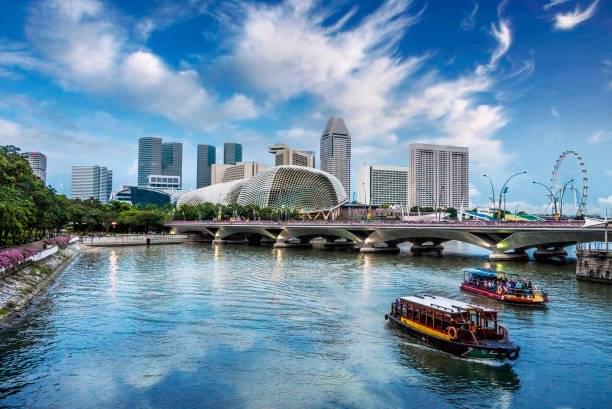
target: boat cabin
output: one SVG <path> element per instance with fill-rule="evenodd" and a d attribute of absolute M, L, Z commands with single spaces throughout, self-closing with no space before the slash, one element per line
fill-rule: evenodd
<path fill-rule="evenodd" d="M 505 338 L 506 330 L 497 323 L 497 311 L 481 306 L 438 296 L 423 295 L 398 298 L 392 307 L 392 314 L 399 316 L 404 320 L 411 321 L 406 324 L 415 323 L 449 336 L 451 340 L 475 341 L 487 339 L 498 340 Z"/>

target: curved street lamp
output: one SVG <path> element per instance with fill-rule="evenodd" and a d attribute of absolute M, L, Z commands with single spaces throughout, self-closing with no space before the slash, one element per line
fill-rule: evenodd
<path fill-rule="evenodd" d="M 517 176 L 525 174 L 527 174 L 527 171 L 522 171 L 524 172 L 519 172 L 514 174 L 509 177 L 503 185 L 500 191 L 499 196 L 499 204 L 498 208 L 501 212 L 502 200 L 502 195 L 504 191 L 510 180 Z"/>
<path fill-rule="evenodd" d="M 567 187 L 570 183 L 574 182 L 574 179 L 572 179 L 567 182 L 564 185 L 560 192 L 560 209 L 559 214 L 560 218 L 562 217 L 563 207 L 563 203 L 564 199 L 565 191 Z"/>
<path fill-rule="evenodd" d="M 493 212 L 494 218 L 496 218 L 495 205 L 495 193 L 493 183 L 491 177 L 486 174 L 485 174 L 482 176 L 488 178 L 490 183 L 492 195 L 491 198 L 493 206 Z"/>
<path fill-rule="evenodd" d="M 549 196 L 553 205 L 553 212 L 556 216 L 557 212 L 557 200 L 555 196 L 550 187 L 543 183 L 532 181 L 532 183 L 538 185 L 542 186 L 548 190 L 549 194 Z"/>

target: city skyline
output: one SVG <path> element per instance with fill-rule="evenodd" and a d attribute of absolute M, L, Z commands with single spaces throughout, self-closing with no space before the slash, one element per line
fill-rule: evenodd
<path fill-rule="evenodd" d="M 271 163 L 265 147 L 279 141 L 303 150 L 318 151 L 319 132 L 328 116 L 344 117 L 353 136 L 352 180 L 363 162 L 382 165 L 408 166 L 408 145 L 417 141 L 468 146 L 471 152 L 470 197 L 473 205 L 486 205 L 489 200 L 487 172 L 499 186 L 514 171 L 529 170 L 528 179 L 513 181 L 508 200 L 526 208 L 545 205 L 545 194 L 530 181 L 549 183 L 554 162 L 561 152 L 572 149 L 581 154 L 589 171 L 589 209 L 612 207 L 612 170 L 606 155 L 612 147 L 610 104 L 612 97 L 612 41 L 608 23 L 612 5 L 603 1 L 506 3 L 461 1 L 450 4 L 399 1 L 362 3 L 353 12 L 348 4 L 332 12 L 320 3 L 297 8 L 290 3 L 240 5 L 235 13 L 216 3 L 197 10 L 193 1 L 164 8 L 165 2 L 136 8 L 120 2 L 85 0 L 54 8 L 48 1 L 3 2 L 0 68 L 4 86 L 0 93 L 0 143 L 19 145 L 23 151 L 41 151 L 48 156 L 48 183 L 62 193 L 69 193 L 71 164 L 98 163 L 101 154 L 105 165 L 115 170 L 115 186 L 135 183 L 137 137 L 156 136 L 184 144 L 184 187 L 196 187 L 196 144 L 209 144 L 220 150 L 225 140 L 242 143 L 248 161 Z M 272 23 L 272 39 L 258 36 L 260 24 Z M 234 16 L 231 30 L 224 30 L 218 22 L 221 15 Z M 297 28 L 292 34 L 274 21 L 287 21 Z M 269 48 L 274 40 L 291 47 Z M 109 39 L 108 48 L 100 47 L 100 38 Z M 244 51 L 255 48 L 262 50 L 257 56 Z M 89 46 L 78 49 L 73 38 Z M 208 27 L 203 39 L 200 28 Z M 347 46 L 359 51 L 356 57 Z M 123 26 L 125 19 L 135 24 Z"/>

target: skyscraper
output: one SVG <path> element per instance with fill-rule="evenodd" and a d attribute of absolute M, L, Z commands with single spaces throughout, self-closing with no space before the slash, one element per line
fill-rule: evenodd
<path fill-rule="evenodd" d="M 224 164 L 234 165 L 238 163 L 243 161 L 242 156 L 242 145 L 237 143 L 224 143 Z"/>
<path fill-rule="evenodd" d="M 269 152 L 275 156 L 275 166 L 286 165 L 294 165 L 315 168 L 315 160 L 313 152 L 296 150 L 289 148 L 286 144 L 277 143 L 268 147 Z"/>
<path fill-rule="evenodd" d="M 71 197 L 74 199 L 80 199 L 84 200 L 93 199 L 98 200 L 103 203 L 108 202 L 112 191 L 112 171 L 104 167 L 96 165 L 91 166 L 75 165 L 72 167 L 71 190 Z"/>
<path fill-rule="evenodd" d="M 357 193 L 358 201 L 365 204 L 377 206 L 386 205 L 397 205 L 406 206 L 408 198 L 407 192 L 408 186 L 408 178 L 409 168 L 396 166 L 365 165 L 360 168 L 358 178 Z"/>
<path fill-rule="evenodd" d="M 46 156 L 42 153 L 38 152 L 26 152 L 25 156 L 35 176 L 42 180 L 43 183 L 46 184 L 46 174 L 47 160 Z"/>
<path fill-rule="evenodd" d="M 216 150 L 215 146 L 203 144 L 197 144 L 197 188 L 205 187 L 210 186 L 212 181 L 211 176 L 211 165 L 216 164 Z"/>
<path fill-rule="evenodd" d="M 139 139 L 138 164 L 138 186 L 146 186 L 150 175 L 162 175 L 162 139 L 158 137 L 143 137 Z"/>
<path fill-rule="evenodd" d="M 436 207 L 440 208 L 451 207 L 458 209 L 467 207 L 469 202 L 469 151 L 467 147 L 461 147 L 426 144 L 411 144 L 409 147 L 410 153 L 408 193 L 410 207 Z"/>
<path fill-rule="evenodd" d="M 161 145 L 162 152 L 161 171 L 161 175 L 170 176 L 177 176 L 182 179 L 182 143 L 172 142 L 166 142 Z M 179 184 L 179 190 L 181 187 Z"/>
<path fill-rule="evenodd" d="M 349 132 L 342 118 L 330 117 L 320 139 L 320 158 L 321 170 L 329 173 L 337 177 L 342 184 L 348 196 L 350 197 L 350 178 L 351 170 L 350 166 L 351 158 L 351 140 Z"/>
<path fill-rule="evenodd" d="M 211 165 L 211 184 L 215 184 L 228 182 L 243 179 L 248 179 L 254 176 L 268 168 L 266 165 L 254 162 L 242 162 L 236 165 L 218 164 Z"/>

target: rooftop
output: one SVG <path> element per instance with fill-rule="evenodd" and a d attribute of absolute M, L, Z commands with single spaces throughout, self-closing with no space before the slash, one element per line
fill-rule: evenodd
<path fill-rule="evenodd" d="M 468 303 L 439 296 L 423 295 L 421 296 L 412 296 L 400 297 L 404 300 L 413 303 L 423 305 L 427 307 L 435 309 L 442 312 L 451 313 L 459 313 L 469 309 L 479 309 L 485 312 L 495 312 L 497 311 L 480 305 Z"/>

